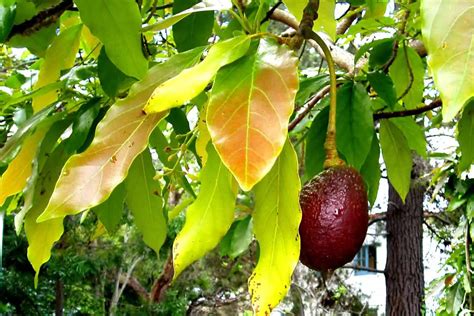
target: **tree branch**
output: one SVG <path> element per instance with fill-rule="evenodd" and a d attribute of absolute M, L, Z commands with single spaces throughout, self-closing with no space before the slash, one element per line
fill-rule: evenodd
<path fill-rule="evenodd" d="M 150 302 L 161 302 L 164 293 L 169 286 L 173 278 L 174 274 L 173 261 L 173 256 L 171 252 L 163 268 L 163 271 L 161 275 L 155 282 L 152 288 L 150 295 Z"/>
<path fill-rule="evenodd" d="M 65 0 L 57 5 L 45 10 L 40 12 L 32 18 L 17 25 L 14 25 L 12 29 L 7 38 L 7 41 L 11 39 L 15 35 L 28 35 L 42 28 L 50 25 L 57 21 L 65 10 L 72 9 L 74 4 L 72 0 Z"/>
<path fill-rule="evenodd" d="M 377 112 L 373 114 L 373 116 L 374 120 L 385 119 L 389 118 L 402 117 L 416 115 L 429 111 L 442 106 L 442 101 L 439 99 L 434 100 L 434 101 L 427 105 L 414 109 L 400 111 L 390 112 Z"/>
<path fill-rule="evenodd" d="M 288 129 L 290 131 L 292 131 L 301 121 L 314 107 L 314 106 L 328 94 L 330 90 L 330 85 L 326 86 L 322 89 L 309 101 L 303 106 L 304 110 L 298 114 L 294 120 L 289 124 Z"/>

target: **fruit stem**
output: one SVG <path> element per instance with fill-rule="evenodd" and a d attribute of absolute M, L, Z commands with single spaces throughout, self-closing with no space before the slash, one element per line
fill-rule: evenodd
<path fill-rule="evenodd" d="M 336 143 L 336 117 L 337 95 L 337 87 L 335 65 L 330 50 L 322 38 L 318 34 L 312 31 L 305 35 L 309 35 L 309 39 L 314 39 L 323 51 L 327 62 L 330 78 L 330 102 L 328 126 L 324 147 L 326 152 L 326 159 L 324 163 L 324 168 L 326 168 L 343 165 L 345 163 L 339 158 Z"/>
<path fill-rule="evenodd" d="M 307 40 L 312 39 L 320 46 L 326 59 L 330 76 L 330 103 L 328 127 L 324 146 L 326 153 L 326 159 L 324 163 L 324 168 L 343 165 L 345 163 L 339 158 L 336 145 L 336 111 L 337 99 L 336 101 L 337 87 L 335 65 L 330 50 L 324 41 L 317 33 L 312 30 L 315 21 L 318 17 L 319 4 L 319 0 L 309 0 L 307 6 L 305 7 L 299 29 L 299 35 Z"/>

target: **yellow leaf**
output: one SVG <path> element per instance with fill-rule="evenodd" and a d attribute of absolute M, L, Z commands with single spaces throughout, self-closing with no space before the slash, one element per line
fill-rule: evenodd
<path fill-rule="evenodd" d="M 37 83 L 35 85 L 35 89 L 40 88 L 56 81 L 59 79 L 61 70 L 71 68 L 74 64 L 75 59 L 79 46 L 79 42 L 82 26 L 82 24 L 78 24 L 64 30 L 56 37 L 46 52 L 44 61 L 41 66 Z M 51 91 L 47 93 L 33 98 L 33 108 L 35 112 L 39 111 L 46 106 L 57 100 L 57 91 Z"/>

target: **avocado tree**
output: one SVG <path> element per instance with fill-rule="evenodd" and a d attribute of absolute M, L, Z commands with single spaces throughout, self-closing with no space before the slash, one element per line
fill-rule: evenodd
<path fill-rule="evenodd" d="M 126 205 L 146 245 L 158 253 L 166 239 L 169 222 L 185 209 L 186 222 L 174 240 L 165 282 L 178 279 L 183 270 L 220 244 L 227 255 L 237 255 L 240 249 L 248 246 L 253 235 L 258 244 L 258 259 L 248 282 L 253 309 L 256 315 L 267 315 L 284 298 L 290 286 L 292 274 L 300 257 L 300 223 L 302 216 L 299 199 L 302 185 L 320 173 L 343 166 L 362 179 L 356 196 L 338 177 L 333 180 L 334 196 L 329 192 L 326 201 L 338 201 L 341 214 L 356 204 L 365 215 L 348 217 L 354 222 L 343 221 L 336 233 L 351 236 L 352 225 L 367 230 L 367 205 L 375 203 L 381 176 L 381 156 L 391 188 L 392 206 L 387 215 L 395 234 L 403 234 L 404 218 L 393 213 L 414 204 L 420 224 L 423 216 L 419 203 L 412 203 L 412 174 L 422 176 L 413 169 L 413 154 L 425 159 L 432 156 L 426 145 L 425 130 L 447 126 L 456 129 L 458 147 L 447 168 L 436 170 L 434 184 L 450 175 L 462 180 L 473 162 L 474 88 L 474 4 L 469 0 L 396 0 L 227 1 L 145 0 L 2 0 L 0 10 L 1 71 L 0 110 L 0 199 L 1 211 L 14 218 L 17 232 L 24 230 L 28 241 L 28 259 L 36 273 L 35 283 L 53 248 L 64 233 L 64 218 L 95 215 L 97 228 L 113 233 Z M 473 195 L 472 190 L 456 191 L 452 202 L 466 233 L 464 257 L 453 282 L 459 282 L 453 297 L 469 296 L 471 289 Z M 393 269 L 387 283 L 421 287 L 409 310 L 421 314 L 423 289 L 421 257 L 416 255 L 418 270 Z M 421 223 L 411 239 L 395 243 L 391 253 L 421 252 Z M 389 289 L 387 311 L 396 316 L 405 300 L 393 300 Z M 472 300 L 463 300 L 458 309 L 473 309 Z M 352 251 L 343 261 L 350 261 L 362 241 Z M 318 248 L 302 250 L 318 257 Z M 321 206 L 321 212 L 334 211 L 334 206 Z M 336 237 L 326 228 L 328 242 Z M 414 239 L 419 247 L 404 247 Z M 401 282 L 402 275 L 413 275 Z"/>

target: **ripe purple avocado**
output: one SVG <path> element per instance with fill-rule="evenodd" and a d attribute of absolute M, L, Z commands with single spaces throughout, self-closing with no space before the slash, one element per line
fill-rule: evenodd
<path fill-rule="evenodd" d="M 321 271 L 326 270 L 332 270 L 342 266 L 353 259 L 362 245 L 366 235 L 368 226 L 368 202 L 364 182 L 360 175 L 354 168 L 346 166 L 329 167 L 315 177 L 303 187 L 300 196 L 300 203 L 302 210 L 302 219 L 299 230 L 301 241 L 301 248 L 300 259 L 303 264 L 312 269 Z"/>

